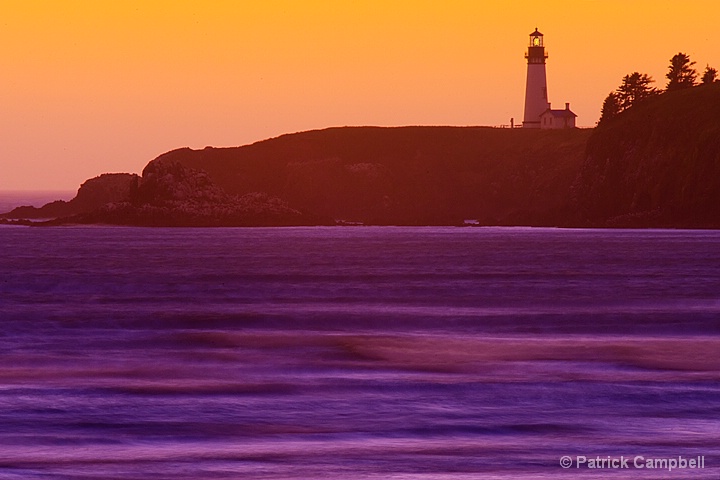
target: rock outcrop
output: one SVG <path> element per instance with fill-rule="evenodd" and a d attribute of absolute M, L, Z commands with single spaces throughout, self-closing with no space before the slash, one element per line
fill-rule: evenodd
<path fill-rule="evenodd" d="M 144 226 L 279 226 L 324 224 L 329 222 L 320 218 L 304 214 L 290 207 L 279 198 L 256 192 L 240 196 L 230 195 L 216 185 L 205 172 L 187 167 L 173 161 L 157 161 L 149 164 L 124 196 L 90 211 L 54 220 L 49 224 L 65 224 L 69 223 L 90 224 L 96 223 Z"/>
<path fill-rule="evenodd" d="M 27 206 L 18 208 L 0 216 L 4 223 L 56 225 L 69 224 L 106 224 L 152 226 L 276 226 L 333 224 L 332 220 L 301 212 L 288 206 L 287 202 L 262 192 L 250 192 L 243 195 L 230 194 L 216 185 L 206 172 L 185 166 L 175 161 L 159 159 L 152 162 L 144 169 L 142 177 L 134 174 L 104 174 L 84 182 L 81 186 L 76 197 L 69 201 L 56 201 L 39 208 Z M 29 220 L 47 220 L 34 223 Z"/>

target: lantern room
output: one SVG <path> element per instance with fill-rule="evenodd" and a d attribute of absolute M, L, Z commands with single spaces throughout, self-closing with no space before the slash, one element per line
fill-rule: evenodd
<path fill-rule="evenodd" d="M 542 47 L 543 45 L 543 34 L 539 32 L 537 28 L 536 27 L 535 31 L 530 34 L 530 42 L 529 46 L 534 47 Z"/>

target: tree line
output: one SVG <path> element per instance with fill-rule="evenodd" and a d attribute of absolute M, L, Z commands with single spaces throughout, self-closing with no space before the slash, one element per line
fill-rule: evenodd
<path fill-rule="evenodd" d="M 673 56 L 670 62 L 669 70 L 666 76 L 668 82 L 664 91 L 651 86 L 654 81 L 649 75 L 636 72 L 631 73 L 623 77 L 622 82 L 618 88 L 607 96 L 603 103 L 599 123 L 614 117 L 623 111 L 642 101 L 668 91 L 680 90 L 698 85 L 697 81 L 698 73 L 693 66 L 696 62 L 690 60 L 689 56 L 681 52 Z M 711 84 L 717 81 L 718 71 L 708 65 L 702 75 L 700 81 L 701 85 Z"/>

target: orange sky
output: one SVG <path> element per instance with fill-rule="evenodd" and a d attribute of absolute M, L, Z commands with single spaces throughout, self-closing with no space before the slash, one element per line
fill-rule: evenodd
<path fill-rule="evenodd" d="M 670 57 L 680 51 L 688 53 L 702 71 L 707 63 L 720 69 L 719 29 L 720 3 L 716 0 L 500 0 L 246 0 L 225 1 L 139 0 L 0 0 L 0 190 L 31 189 L 75 189 L 83 180 L 105 172 L 138 172 L 154 157 L 172 148 L 240 145 L 289 132 L 344 125 L 498 125 L 522 118 L 528 34 L 537 26 L 545 36 L 549 98 L 558 109 L 569 101 L 582 127 L 595 125 L 603 98 L 620 83 L 622 76 L 635 70 L 652 75 L 662 87 Z"/>

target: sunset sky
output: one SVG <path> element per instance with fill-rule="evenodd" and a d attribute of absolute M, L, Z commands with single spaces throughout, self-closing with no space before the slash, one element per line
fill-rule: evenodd
<path fill-rule="evenodd" d="M 720 3 L 716 0 L 552 0 L 541 1 L 424 0 L 277 0 L 237 1 L 83 0 L 70 1 L 0 0 L 0 190 L 75 190 L 83 180 L 107 172 L 140 172 L 146 163 L 159 154 L 178 147 L 236 146 L 291 132 L 346 125 L 499 125 L 522 120 L 528 35 L 536 26 L 545 36 L 549 98 L 558 109 L 569 101 L 581 127 L 595 125 L 603 98 L 620 83 L 622 76 L 635 70 L 649 74 L 663 87 L 669 59 L 680 51 L 688 53 L 702 71 L 708 63 L 720 70 Z"/>

